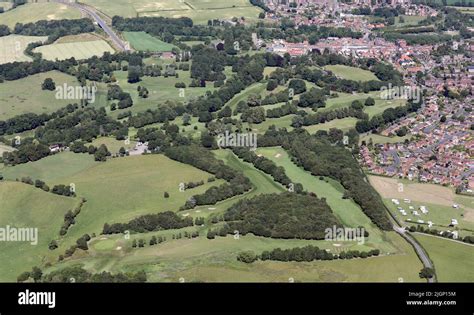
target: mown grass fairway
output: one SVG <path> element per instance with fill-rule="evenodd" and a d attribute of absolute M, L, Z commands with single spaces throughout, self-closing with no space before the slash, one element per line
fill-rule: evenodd
<path fill-rule="evenodd" d="M 301 183 L 306 191 L 313 192 L 320 198 L 324 197 L 338 219 L 347 227 L 354 227 L 363 226 L 370 234 L 365 246 L 378 248 L 384 253 L 397 251 L 386 239 L 386 233 L 379 230 L 362 211 L 359 206 L 349 199 L 342 199 L 344 189 L 341 184 L 330 178 L 325 178 L 321 180 L 317 177 L 313 176 L 308 172 L 294 164 L 285 150 L 279 147 L 272 147 L 270 148 L 259 148 L 256 153 L 260 154 L 276 163 L 279 166 L 284 167 L 287 174 L 294 183 Z"/>
<path fill-rule="evenodd" d="M 78 81 L 73 77 L 57 71 L 48 72 L 32 75 L 25 78 L 13 81 L 6 81 L 0 84 L 0 120 L 4 120 L 20 114 L 29 113 L 50 113 L 70 103 L 75 103 L 78 101 L 68 100 L 56 99 L 56 92 L 42 90 L 41 85 L 46 78 L 52 78 L 57 86 L 67 83 L 69 85 L 74 86 L 78 85 Z"/>
<path fill-rule="evenodd" d="M 460 243 L 432 236 L 416 233 L 415 237 L 427 251 L 435 266 L 438 281 L 443 282 L 474 282 L 474 246 Z"/>
<path fill-rule="evenodd" d="M 47 2 L 43 2 L 39 3 L 27 3 L 16 8 L 1 14 L 0 19 L 1 23 L 13 28 L 17 22 L 24 24 L 35 22 L 41 20 L 77 19 L 81 18 L 81 14 L 80 11 L 62 4 Z"/>
<path fill-rule="evenodd" d="M 304 127 L 308 132 L 312 134 L 315 133 L 320 130 L 324 130 L 328 131 L 329 129 L 334 128 L 340 129 L 346 132 L 347 131 L 352 128 L 354 128 L 357 121 L 357 119 L 352 117 L 348 117 L 348 118 L 339 119 L 335 119 L 329 122 Z"/>
<path fill-rule="evenodd" d="M 150 35 L 144 32 L 124 32 L 123 34 L 125 38 L 135 50 L 145 51 L 160 52 L 164 52 L 171 51 L 175 46 L 171 44 L 162 41 L 157 38 Z"/>
<path fill-rule="evenodd" d="M 24 52 L 29 43 L 38 42 L 43 42 L 48 38 L 44 36 L 34 36 L 12 35 L 7 35 L 9 36 L 0 37 L 0 64 L 8 63 L 13 62 L 19 62 L 30 61 L 33 59 L 30 57 L 25 55 Z"/>
<path fill-rule="evenodd" d="M 44 59 L 51 60 L 63 60 L 68 59 L 73 57 L 78 60 L 87 59 L 91 57 L 96 56 L 100 57 L 106 52 L 114 53 L 115 51 L 106 41 L 102 40 L 97 40 L 93 41 L 76 42 L 64 43 L 56 43 L 49 45 L 39 47 L 34 49 L 35 52 L 41 53 Z"/>
<path fill-rule="evenodd" d="M 374 73 L 370 72 L 370 71 L 354 67 L 343 65 L 328 65 L 323 68 L 332 72 L 337 76 L 341 78 L 346 79 L 357 81 L 363 81 L 378 80 Z"/>
<path fill-rule="evenodd" d="M 44 261 L 44 256 L 53 259 L 59 255 L 58 251 L 53 252 L 48 249 L 48 245 L 51 240 L 58 238 L 64 215 L 68 210 L 72 210 L 79 200 L 75 198 L 58 196 L 26 184 L 15 182 L 5 182 L 0 182 L 0 227 L 5 229 L 6 225 L 18 228 L 38 228 L 38 245 L 32 245 L 27 242 L 0 242 L 0 282 L 14 282 L 19 274 L 25 271 L 30 271 L 33 266 L 40 266 Z"/>

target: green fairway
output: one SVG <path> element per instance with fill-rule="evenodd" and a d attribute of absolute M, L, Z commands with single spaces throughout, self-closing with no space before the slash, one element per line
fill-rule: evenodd
<path fill-rule="evenodd" d="M 14 282 L 19 274 L 25 271 L 29 271 L 34 266 L 40 266 L 47 259 L 55 259 L 59 254 L 57 251 L 53 252 L 48 249 L 48 245 L 51 240 L 57 239 L 59 235 L 59 231 L 64 219 L 64 215 L 68 210 L 72 210 L 78 204 L 78 199 L 74 198 L 58 196 L 26 184 L 15 182 L 0 182 L 0 227 L 4 228 L 8 225 L 17 228 L 38 228 L 38 245 L 32 245 L 28 242 L 0 242 L 0 282 Z"/>
<path fill-rule="evenodd" d="M 29 43 L 38 42 L 43 42 L 48 38 L 44 36 L 34 36 L 12 35 L 5 36 L 0 37 L 0 64 L 8 63 L 13 62 L 19 62 L 30 61 L 33 59 L 30 57 L 25 55 L 24 52 Z"/>
<path fill-rule="evenodd" d="M 416 233 L 415 237 L 427 251 L 434 264 L 438 281 L 443 282 L 474 282 L 474 246 L 460 243 L 432 236 Z"/>
<path fill-rule="evenodd" d="M 352 117 L 348 117 L 348 118 L 339 119 L 335 119 L 331 121 L 325 123 L 308 126 L 303 127 L 311 134 L 315 133 L 320 130 L 325 130 L 327 131 L 332 128 L 337 128 L 342 130 L 345 132 L 352 128 L 354 128 L 357 121 L 357 119 Z"/>
<path fill-rule="evenodd" d="M 313 192 L 320 198 L 324 197 L 338 219 L 347 227 L 354 227 L 363 226 L 370 234 L 368 241 L 366 245 L 370 247 L 373 246 L 380 249 L 383 252 L 393 252 L 397 250 L 386 240 L 386 233 L 380 231 L 362 211 L 359 206 L 349 199 L 342 199 L 344 188 L 337 182 L 329 178 L 325 178 L 321 180 L 317 177 L 313 176 L 308 172 L 294 164 L 286 151 L 279 147 L 272 147 L 270 148 L 258 148 L 257 153 L 262 155 L 276 163 L 279 166 L 284 167 L 287 174 L 295 183 L 301 183 L 306 191 Z"/>
<path fill-rule="evenodd" d="M 365 106 L 363 110 L 371 117 L 378 114 L 382 113 L 385 109 L 390 108 L 401 106 L 406 104 L 406 100 L 400 99 L 387 100 L 381 98 L 381 93 L 378 91 L 373 91 L 369 93 L 357 93 L 353 94 L 343 93 L 338 92 L 338 97 L 333 98 L 329 98 L 326 102 L 326 107 L 318 110 L 323 111 L 346 107 L 350 106 L 353 101 L 358 100 L 364 104 L 365 100 L 369 97 L 372 97 L 375 101 L 375 106 Z"/>
<path fill-rule="evenodd" d="M 175 46 L 171 44 L 162 41 L 157 38 L 150 35 L 144 32 L 124 32 L 123 34 L 125 38 L 135 50 L 145 51 L 160 52 L 167 52 L 172 50 Z"/>
<path fill-rule="evenodd" d="M 377 134 L 368 134 L 360 137 L 360 142 L 365 141 L 367 142 L 365 143 L 369 143 L 370 140 L 372 140 L 372 143 L 376 144 L 381 143 L 379 144 L 391 143 L 404 142 L 406 138 L 407 139 L 411 139 L 411 135 L 407 135 L 403 137 L 396 136 L 390 137 L 384 136 Z"/>
<path fill-rule="evenodd" d="M 76 9 L 63 4 L 48 2 L 43 2 L 39 3 L 28 3 L 19 6 L 0 15 L 0 22 L 12 28 L 18 23 L 22 23 L 25 24 L 39 21 L 40 20 L 48 20 L 71 19 L 77 19 L 81 18 L 81 14 L 79 10 Z"/>
<path fill-rule="evenodd" d="M 41 85 L 46 78 L 52 78 L 57 87 L 65 83 L 72 86 L 77 86 L 78 82 L 76 78 L 57 71 L 50 71 L 29 76 L 25 78 L 13 81 L 6 81 L 0 84 L 0 120 L 5 120 L 14 116 L 26 113 L 50 113 L 70 103 L 77 103 L 77 100 L 70 100 L 56 99 L 56 91 L 50 91 L 42 90 Z"/>
<path fill-rule="evenodd" d="M 34 49 L 35 52 L 41 53 L 43 58 L 49 60 L 63 60 L 68 59 L 73 57 L 78 60 L 87 59 L 96 56 L 100 57 L 106 52 L 114 53 L 116 51 L 105 41 L 101 39 L 99 40 L 79 42 L 59 43 L 55 43 L 50 45 L 42 46 Z"/>
<path fill-rule="evenodd" d="M 375 75 L 375 74 L 367 70 L 362 69 L 354 67 L 343 65 L 328 65 L 323 68 L 332 72 L 337 76 L 341 78 L 350 80 L 359 81 L 364 81 L 379 80 Z"/>

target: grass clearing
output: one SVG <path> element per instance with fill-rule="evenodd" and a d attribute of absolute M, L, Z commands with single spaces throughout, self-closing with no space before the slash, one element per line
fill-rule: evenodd
<path fill-rule="evenodd" d="M 75 101 L 69 100 L 55 99 L 56 91 L 50 91 L 42 90 L 41 85 L 46 78 L 52 78 L 57 87 L 65 83 L 72 86 L 79 85 L 76 78 L 57 71 L 50 71 L 43 73 L 36 74 L 14 81 L 6 81 L 0 84 L 0 120 L 5 120 L 14 116 L 27 113 L 34 113 L 38 114 L 45 113 L 50 113 Z"/>
<path fill-rule="evenodd" d="M 42 20 L 78 19 L 82 17 L 80 11 L 67 5 L 50 2 L 33 3 L 29 2 L 19 6 L 0 15 L 1 24 L 8 25 L 11 29 L 18 23 L 24 23 L 22 24 L 33 23 Z"/>
<path fill-rule="evenodd" d="M 0 64 L 3 64 L 13 62 L 19 62 L 32 61 L 32 58 L 24 54 L 24 50 L 27 48 L 28 44 L 35 42 L 43 42 L 47 40 L 47 36 L 34 36 L 12 35 L 0 37 Z"/>
<path fill-rule="evenodd" d="M 374 80 L 379 81 L 375 74 L 370 71 L 355 67 L 348 66 L 344 65 L 328 65 L 323 68 L 332 72 L 338 77 L 345 79 L 357 81 L 369 81 Z"/>
<path fill-rule="evenodd" d="M 49 60 L 63 60 L 68 59 L 73 57 L 78 60 L 87 59 L 96 56 L 100 57 L 106 52 L 114 53 L 116 51 L 105 41 L 101 39 L 97 40 L 78 42 L 56 43 L 48 45 L 35 48 L 34 51 L 42 54 L 43 58 Z"/>
<path fill-rule="evenodd" d="M 171 44 L 162 41 L 155 37 L 154 37 L 147 33 L 143 32 L 124 32 L 123 34 L 125 38 L 135 50 L 145 51 L 162 52 L 167 52 L 172 50 L 175 46 Z"/>
<path fill-rule="evenodd" d="M 434 264 L 438 281 L 443 282 L 474 282 L 474 246 L 472 246 L 436 237 L 417 233 L 415 237 L 427 251 Z"/>
<path fill-rule="evenodd" d="M 331 121 L 325 123 L 307 126 L 303 127 L 311 134 L 315 133 L 320 130 L 325 130 L 327 131 L 332 128 L 337 128 L 342 130 L 345 132 L 352 128 L 354 128 L 356 123 L 358 119 L 352 117 L 348 117 L 348 118 L 339 119 L 335 119 Z"/>

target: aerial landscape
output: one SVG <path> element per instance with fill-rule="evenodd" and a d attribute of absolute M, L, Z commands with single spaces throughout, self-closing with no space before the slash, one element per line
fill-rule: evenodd
<path fill-rule="evenodd" d="M 357 282 L 372 283 L 474 283 L 474 0 L 12 0 L 0 0 L 0 283 L 62 282 L 219 283 Z"/>

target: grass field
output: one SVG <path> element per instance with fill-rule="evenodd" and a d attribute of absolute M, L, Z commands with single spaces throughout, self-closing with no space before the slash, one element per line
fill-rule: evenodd
<path fill-rule="evenodd" d="M 1 157 L 4 152 L 10 152 L 14 150 L 12 147 L 5 145 L 0 143 L 0 155 Z M 1 167 L 0 169 L 1 171 Z"/>
<path fill-rule="evenodd" d="M 150 35 L 144 32 L 124 32 L 123 34 L 125 38 L 135 50 L 146 51 L 160 52 L 164 52 L 171 51 L 175 46 L 171 44 L 162 41 L 157 38 Z"/>
<path fill-rule="evenodd" d="M 409 26 L 416 25 L 421 21 L 426 19 L 426 17 L 422 16 L 412 16 L 402 15 L 404 20 L 404 22 L 400 22 L 400 17 L 402 16 L 395 17 L 395 25 L 398 26 Z"/>
<path fill-rule="evenodd" d="M 110 152 L 113 154 L 119 153 L 120 148 L 122 147 L 126 149 L 127 150 L 133 149 L 135 146 L 136 142 L 132 140 L 130 140 L 129 144 L 125 144 L 125 141 L 116 140 L 115 138 L 107 137 L 102 137 L 95 139 L 91 144 L 97 147 L 98 147 L 103 144 L 105 144 Z"/>
<path fill-rule="evenodd" d="M 307 126 L 303 127 L 311 134 L 315 133 L 320 130 L 328 130 L 331 128 L 337 128 L 342 130 L 345 132 L 352 128 L 354 128 L 357 121 L 357 119 L 352 117 L 348 117 L 348 118 L 339 119 L 335 119 L 329 122 L 324 123 L 315 125 Z"/>
<path fill-rule="evenodd" d="M 42 20 L 76 19 L 82 18 L 79 10 L 61 4 L 49 2 L 43 2 L 41 3 L 28 3 L 19 6 L 0 15 L 0 22 L 12 28 L 14 27 L 16 23 L 21 23 L 25 24 Z"/>
<path fill-rule="evenodd" d="M 438 281 L 443 282 L 474 282 L 474 246 L 471 246 L 427 235 L 423 235 L 416 233 L 415 237 L 427 251 L 435 267 Z"/>
<path fill-rule="evenodd" d="M 389 100 L 382 99 L 379 91 L 373 91 L 368 93 L 357 93 L 353 94 L 343 93 L 338 93 L 338 97 L 333 98 L 329 98 L 326 102 L 326 107 L 319 110 L 323 111 L 346 107 L 350 106 L 353 101 L 358 100 L 364 103 L 368 97 L 372 97 L 375 101 L 375 106 L 365 106 L 363 110 L 371 117 L 378 114 L 382 113 L 385 109 L 390 108 L 401 106 L 406 104 L 406 100 L 401 99 L 397 99 Z"/>
<path fill-rule="evenodd" d="M 245 250 L 252 250 L 257 253 L 278 247 L 283 248 L 297 247 L 312 244 L 323 247 L 322 241 L 286 240 L 280 240 L 251 236 L 253 235 L 242 236 L 237 240 L 232 237 L 219 237 L 211 241 L 202 236 L 196 239 L 171 240 L 171 234 L 176 231 L 170 231 L 167 235 L 168 241 L 159 245 L 140 249 L 129 250 L 130 245 L 116 236 L 100 242 L 107 242 L 95 245 L 95 252 L 88 257 L 75 259 L 61 264 L 61 266 L 82 264 L 85 268 L 97 272 L 108 270 L 114 272 L 144 270 L 147 274 L 150 282 L 177 282 L 181 277 L 186 282 L 289 282 L 290 277 L 299 282 L 354 282 L 363 281 L 386 282 L 397 282 L 401 279 L 406 282 L 420 282 L 418 272 L 421 266 L 415 254 L 408 244 L 396 240 L 404 254 L 383 256 L 364 260 L 360 259 L 344 261 L 320 261 L 308 263 L 260 261 L 252 264 L 239 263 L 235 258 L 238 252 Z M 139 236 L 148 239 L 152 234 Z M 390 234 L 388 238 L 395 238 L 395 234 Z M 122 250 L 116 250 L 119 245 Z"/>
<path fill-rule="evenodd" d="M 13 182 L 0 182 L 0 224 L 3 229 L 7 225 L 18 228 L 38 228 L 38 245 L 32 245 L 26 242 L 0 242 L 0 282 L 15 282 L 17 276 L 24 271 L 29 271 L 34 266 L 40 266 L 43 262 L 45 257 L 53 257 L 59 255 L 48 250 L 48 245 L 51 240 L 58 237 L 60 227 L 63 221 L 64 215 L 67 211 L 73 209 L 79 200 L 74 198 L 64 197 L 45 192 L 32 186 L 21 183 Z"/>
<path fill-rule="evenodd" d="M 149 109 L 154 109 L 161 103 L 167 100 L 185 102 L 203 95 L 208 91 L 212 91 L 215 89 L 211 83 L 208 83 L 208 87 L 196 87 L 190 88 L 189 85 L 191 83 L 190 72 L 188 71 L 177 70 L 179 78 L 172 76 L 165 78 L 164 76 L 156 77 L 143 77 L 140 82 L 131 84 L 127 82 L 127 77 L 128 73 L 124 71 L 115 71 L 114 74 L 118 81 L 118 83 L 124 91 L 130 93 L 134 102 L 133 106 L 122 111 L 126 111 L 130 110 L 134 113 L 140 112 Z M 138 96 L 137 88 L 139 85 L 148 89 L 149 93 L 149 97 L 145 99 Z M 187 86 L 184 90 L 184 94 L 180 93 L 180 89 L 176 88 L 174 84 L 184 82 Z M 118 110 L 113 113 L 118 113 L 122 110 Z"/>
<path fill-rule="evenodd" d="M 248 20 L 257 20 L 258 15 L 261 11 L 259 7 L 252 6 L 248 0 L 229 0 L 225 1 L 209 0 L 191 0 L 182 2 L 173 0 L 160 0 L 156 1 L 148 0 L 143 1 L 135 0 L 117 0 L 112 2 L 107 0 L 85 0 L 84 3 L 92 6 L 111 17 L 115 15 L 126 17 L 147 16 L 161 16 L 173 18 L 184 17 L 190 17 L 195 23 L 202 24 L 206 24 L 209 19 L 230 19 L 233 17 L 244 17 Z"/>
<path fill-rule="evenodd" d="M 0 120 L 4 120 L 12 117 L 18 115 L 31 112 L 37 114 L 54 111 L 71 103 L 75 102 L 70 100 L 55 99 L 56 91 L 46 91 L 41 89 L 41 85 L 46 78 L 52 78 L 57 86 L 66 83 L 73 86 L 78 85 L 76 78 L 57 71 L 48 72 L 32 75 L 25 78 L 13 81 L 6 81 L 0 84 Z"/>
<path fill-rule="evenodd" d="M 370 72 L 370 71 L 344 65 L 328 65 L 323 68 L 332 72 L 337 76 L 341 78 L 357 81 L 363 81 L 378 80 L 374 73 Z"/>
<path fill-rule="evenodd" d="M 68 59 L 73 57 L 78 60 L 87 59 L 91 57 L 96 56 L 100 57 L 106 52 L 114 53 L 116 51 L 105 41 L 100 39 L 100 40 L 89 41 L 79 42 L 57 43 L 36 48 L 33 50 L 36 52 L 42 53 L 43 58 L 49 60 L 63 60 Z"/>
<path fill-rule="evenodd" d="M 384 144 L 387 143 L 391 143 L 404 142 L 406 138 L 407 139 L 411 139 L 411 135 L 407 135 L 403 137 L 396 136 L 392 137 L 389 137 L 376 134 L 368 134 L 360 137 L 360 142 L 365 141 L 366 141 L 367 144 L 371 139 L 374 144 L 380 143 Z"/>
<path fill-rule="evenodd" d="M 30 57 L 25 55 L 24 52 L 29 43 L 36 42 L 43 42 L 48 38 L 44 36 L 34 36 L 12 35 L 7 35 L 9 36 L 0 37 L 0 64 L 8 63 L 13 62 L 19 62 L 30 61 L 33 59 Z"/>

